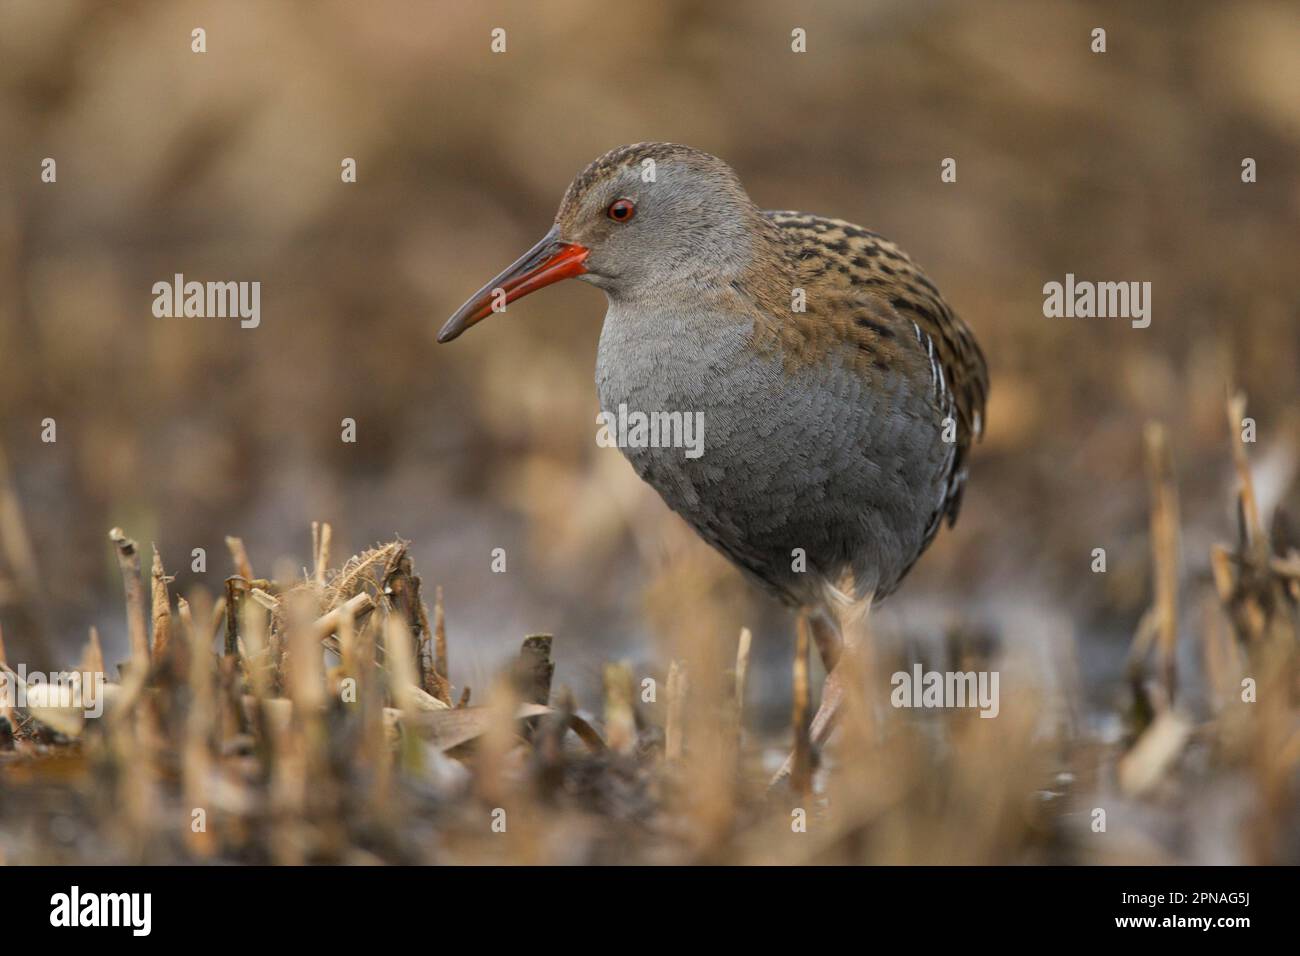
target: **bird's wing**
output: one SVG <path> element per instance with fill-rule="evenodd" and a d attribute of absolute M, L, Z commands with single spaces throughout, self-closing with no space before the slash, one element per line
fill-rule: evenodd
<path fill-rule="evenodd" d="M 916 368 L 919 359 L 927 366 L 936 409 L 946 416 L 950 414 L 956 426 L 954 452 L 948 474 L 948 490 L 926 536 L 927 544 L 944 516 L 953 524 L 960 508 L 967 456 L 972 442 L 982 436 L 988 381 L 985 359 L 969 328 L 947 305 L 937 289 L 905 252 L 886 238 L 848 222 L 789 211 L 772 211 L 764 214 L 779 229 L 792 258 L 791 268 L 807 294 L 806 324 L 822 327 L 804 331 L 854 343 L 859 361 L 879 368 L 895 364 Z"/>

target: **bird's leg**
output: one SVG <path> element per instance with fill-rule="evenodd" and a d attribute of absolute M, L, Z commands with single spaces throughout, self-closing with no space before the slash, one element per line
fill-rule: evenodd
<path fill-rule="evenodd" d="M 844 640 L 841 635 L 846 625 L 864 620 L 871 603 L 869 598 L 856 603 L 837 619 L 821 610 L 811 613 L 805 613 L 827 672 L 818 709 L 812 719 L 808 733 L 814 753 L 824 746 L 834 729 L 843 702 L 843 682 L 849 675 L 844 672 Z M 795 754 L 791 753 L 769 783 L 769 789 L 789 778 L 794 768 Z"/>
<path fill-rule="evenodd" d="M 828 613 L 820 609 L 809 614 L 808 619 L 814 641 L 827 674 L 831 673 L 838 662 L 844 643 L 838 626 Z"/>
<path fill-rule="evenodd" d="M 846 675 L 842 674 L 842 656 L 827 675 L 823 684 L 821 699 L 817 710 L 809 726 L 808 734 L 814 753 L 826 744 L 838 718 L 843 697 L 843 681 Z M 769 788 L 774 787 L 792 775 L 795 763 L 795 754 L 791 753 L 769 783 Z"/>

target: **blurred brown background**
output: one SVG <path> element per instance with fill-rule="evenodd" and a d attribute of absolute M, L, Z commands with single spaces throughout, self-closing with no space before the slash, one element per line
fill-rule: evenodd
<path fill-rule="evenodd" d="M 1039 650 L 1077 649 L 1085 693 L 1104 696 L 1149 593 L 1141 426 L 1151 418 L 1169 425 L 1182 487 L 1185 573 L 1203 576 L 1209 542 L 1229 535 L 1231 473 L 1223 399 L 1230 383 L 1246 387 L 1261 439 L 1252 449 L 1266 509 L 1289 492 L 1300 419 L 1295 397 L 1300 352 L 1300 10 L 1293 2 L 1188 3 L 692 2 L 70 2 L 7 0 L 0 4 L 0 444 L 27 533 L 1 510 L 0 619 L 13 659 L 69 656 L 97 623 L 115 661 L 125 654 L 125 631 L 106 531 L 115 524 L 159 548 L 181 591 L 229 574 L 223 536 L 243 536 L 258 574 L 293 574 L 310 560 L 309 521 L 331 521 L 338 558 L 396 533 L 412 540 L 417 570 L 446 591 L 454 681 L 476 685 L 525 632 L 554 631 L 562 683 L 588 687 L 603 656 L 661 662 L 664 633 L 706 604 L 725 628 L 755 627 L 774 701 L 788 668 L 790 622 L 685 530 L 613 450 L 596 448 L 592 372 L 603 299 L 575 282 L 533 297 L 449 347 L 434 347 L 434 332 L 459 302 L 546 230 L 565 185 L 591 158 L 620 143 L 658 139 L 700 146 L 730 161 L 760 205 L 834 215 L 880 230 L 912 253 L 978 333 L 993 380 L 986 441 L 977 451 L 962 518 L 877 615 L 887 634 L 931 634 L 955 620 Z M 1042 285 L 1070 272 L 1082 279 L 1152 281 L 1153 324 L 1141 331 L 1118 319 L 1044 319 Z M 151 286 L 180 272 L 188 279 L 261 281 L 262 327 L 243 331 L 234 319 L 154 319 Z M 1109 574 L 1088 572 L 1094 547 L 1108 549 Z M 192 548 L 208 550 L 208 574 L 189 573 Z M 1106 28 L 1108 53 L 1090 53 L 1090 30 Z M 40 182 L 42 158 L 57 159 L 58 184 Z M 359 441 L 340 442 L 341 418 L 356 418 Z M 357 159 L 359 182 L 340 182 L 342 158 Z M 507 53 L 488 51 L 492 28 L 507 30 Z M 1259 182 L 1241 183 L 1242 158 L 1258 161 Z M 508 573 L 490 573 L 494 547 L 507 549 Z M 790 52 L 792 28 L 807 30 L 808 53 Z M 957 183 L 939 181 L 944 157 L 958 160 Z M 192 28 L 207 30 L 207 53 L 190 52 Z M 57 420 L 57 444 L 40 442 L 43 418 Z M 37 574 L 21 557 L 29 537 Z"/>

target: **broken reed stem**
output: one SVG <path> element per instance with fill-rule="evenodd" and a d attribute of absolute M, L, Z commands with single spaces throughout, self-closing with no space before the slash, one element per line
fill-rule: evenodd
<path fill-rule="evenodd" d="M 310 734 L 317 734 L 322 728 L 313 724 L 319 713 L 323 712 L 327 702 L 320 641 L 313 632 L 313 621 L 301 621 L 301 612 L 291 609 L 292 622 L 289 626 L 287 639 L 288 647 L 286 690 L 295 707 L 295 711 L 307 722 L 306 731 Z M 346 624 L 340 624 L 339 631 L 349 630 Z M 321 743 L 320 738 L 312 741 L 314 745 Z"/>
<path fill-rule="evenodd" d="M 605 709 L 606 737 L 610 749 L 621 754 L 628 755 L 635 751 L 637 739 L 634 704 L 634 681 L 630 668 L 625 664 L 606 664 L 604 668 Z"/>
<path fill-rule="evenodd" d="M 681 761 L 684 755 L 684 738 L 685 706 L 688 693 L 688 679 L 684 663 L 678 660 L 672 660 L 670 666 L 667 681 L 667 716 L 665 728 L 665 758 L 673 764 Z"/>
<path fill-rule="evenodd" d="M 1215 595 L 1205 594 L 1202 600 L 1202 660 L 1210 691 L 1210 701 L 1213 712 L 1217 714 L 1228 704 L 1243 675 L 1243 665 L 1240 648 L 1232 637 L 1227 619 L 1222 612 L 1227 610 Z"/>
<path fill-rule="evenodd" d="M 373 600 L 367 592 L 360 592 L 339 606 L 318 618 L 312 626 L 312 633 L 317 643 L 335 634 L 345 619 L 353 623 L 374 609 L 375 605 Z"/>
<path fill-rule="evenodd" d="M 409 639 L 409 631 L 401 615 L 388 612 L 383 615 L 381 630 L 384 644 L 385 672 L 393 706 L 405 713 L 413 713 L 416 709 L 414 690 L 418 687 L 415 661 Z"/>
<path fill-rule="evenodd" d="M 236 573 L 247 581 L 251 581 L 255 579 L 244 543 L 240 537 L 226 536 L 225 541 L 232 558 Z"/>
<path fill-rule="evenodd" d="M 81 669 L 83 673 L 96 674 L 106 674 L 106 670 L 99 633 L 96 627 L 92 625 L 89 629 L 87 646 L 83 654 Z"/>
<path fill-rule="evenodd" d="M 1172 705 L 1176 689 L 1177 602 L 1179 529 L 1178 524 L 1178 494 L 1173 475 L 1172 456 L 1163 425 L 1154 422 L 1147 425 L 1145 435 L 1151 503 L 1150 528 L 1152 548 L 1157 640 L 1161 677 L 1165 692 L 1165 705 Z"/>
<path fill-rule="evenodd" d="M 1244 393 L 1238 392 L 1228 398 L 1227 411 L 1233 459 L 1238 478 L 1238 492 L 1241 511 L 1242 528 L 1248 551 L 1265 541 L 1244 441 L 1240 440 L 1246 409 L 1246 398 Z"/>
<path fill-rule="evenodd" d="M 155 544 L 153 551 L 153 557 L 151 573 L 152 593 L 152 615 L 153 628 L 152 659 L 155 664 L 162 660 L 171 638 L 171 623 L 170 600 L 167 584 L 170 579 L 165 574 L 160 555 Z"/>
<path fill-rule="evenodd" d="M 411 636 L 413 653 L 418 673 L 417 686 L 440 701 L 450 706 L 450 688 L 445 675 L 437 672 L 434 638 L 429 625 L 428 614 L 421 595 L 421 579 L 415 574 L 409 554 L 404 545 L 387 562 L 383 576 L 384 588 L 391 596 L 392 602 L 399 614 L 407 621 Z"/>
<path fill-rule="evenodd" d="M 328 522 L 318 522 L 312 521 L 313 561 L 314 565 L 313 578 L 315 585 L 323 588 L 325 584 L 332 542 L 332 528 Z"/>
<path fill-rule="evenodd" d="M 1299 627 L 1293 613 L 1286 613 L 1300 598 L 1300 559 L 1273 555 L 1272 543 L 1262 524 L 1244 439 L 1246 400 L 1242 392 L 1228 397 L 1227 409 L 1233 458 L 1238 479 L 1237 498 L 1238 535 L 1235 548 L 1217 547 L 1212 551 L 1212 567 L 1216 588 L 1236 634 L 1251 651 L 1251 658 L 1270 634 L 1279 640 L 1279 647 L 1290 646 Z M 1285 518 L 1285 512 L 1279 509 L 1279 517 Z"/>
<path fill-rule="evenodd" d="M 0 449 L 0 549 L 16 584 L 19 598 L 30 619 L 28 630 L 24 637 L 39 656 L 46 657 L 49 650 L 47 638 L 49 630 L 42 582 L 24 517 L 3 449 Z"/>
<path fill-rule="evenodd" d="M 1152 647 L 1158 638 L 1157 611 L 1152 607 L 1146 610 L 1140 619 L 1126 657 L 1125 674 L 1133 695 L 1133 706 L 1132 719 L 1135 732 L 1140 734 L 1149 726 L 1155 715 L 1154 709 L 1145 681 L 1145 668 Z"/>
<path fill-rule="evenodd" d="M 802 795 L 808 793 L 811 787 L 812 757 L 810 730 L 811 699 L 809 665 L 810 642 L 809 623 L 806 614 L 800 613 L 796 625 L 796 644 L 793 668 L 793 709 L 794 749 L 790 783 L 795 792 Z"/>
<path fill-rule="evenodd" d="M 263 697 L 255 680 L 253 701 L 244 696 L 240 703 L 248 707 L 253 718 L 260 721 L 266 736 L 270 788 L 269 793 L 271 811 L 280 818 L 267 843 L 273 860 L 278 863 L 301 863 L 308 840 L 308 793 L 320 794 L 324 781 L 312 779 L 311 764 L 319 758 L 320 737 L 318 726 L 324 697 L 320 645 L 304 634 L 314 619 L 316 596 L 306 590 L 295 591 L 286 602 L 281 632 L 276 638 L 267 633 L 266 647 L 278 642 L 285 649 L 281 679 L 283 693 L 270 698 Z M 269 619 L 265 605 L 255 600 L 246 601 L 246 612 L 250 620 L 245 639 L 252 673 L 269 673 L 270 667 L 255 658 L 253 634 L 260 632 L 260 622 Z M 260 635 L 256 643 L 263 644 Z"/>
<path fill-rule="evenodd" d="M 735 711 L 738 725 L 743 714 L 752 639 L 751 631 L 747 628 L 742 627 L 740 633 L 736 659 L 735 676 Z"/>
<path fill-rule="evenodd" d="M 198 638 L 193 615 L 189 602 L 183 597 L 177 596 L 177 617 L 179 624 L 179 636 L 193 646 L 198 647 Z M 92 627 L 92 637 L 96 635 Z"/>
<path fill-rule="evenodd" d="M 370 766 L 371 772 L 366 804 L 370 812 L 381 822 L 390 820 L 392 811 L 393 763 L 393 752 L 388 742 L 385 727 L 382 679 L 376 662 L 378 615 L 368 614 L 354 632 L 357 667 L 357 687 L 361 712 L 362 733 L 358 756 Z"/>
<path fill-rule="evenodd" d="M 225 621 L 226 627 L 224 653 L 226 657 L 238 657 L 239 622 L 243 580 L 238 577 L 230 577 L 225 580 L 226 592 L 224 602 Z"/>
<path fill-rule="evenodd" d="M 356 679 L 358 675 L 357 658 L 357 648 L 354 623 L 354 619 L 344 614 L 339 621 L 335 631 L 337 642 L 337 649 L 340 659 L 340 672 L 342 676 Z"/>
<path fill-rule="evenodd" d="M 183 598 L 178 598 L 177 607 L 180 624 L 180 637 L 189 647 L 189 665 L 188 684 L 191 697 L 185 724 L 181 758 L 183 799 L 189 811 L 209 807 L 208 782 L 212 763 L 211 732 L 216 722 L 216 707 L 213 683 L 214 659 L 210 642 L 211 631 L 204 632 L 196 628 L 189 603 Z M 189 827 L 185 827 L 186 839 L 192 851 L 201 856 L 209 856 L 215 847 L 215 835 L 205 831 L 195 832 Z M 212 829 L 216 821 L 210 819 L 208 829 Z"/>
<path fill-rule="evenodd" d="M 548 705 L 555 666 L 552 656 L 553 636 L 548 634 L 528 635 L 524 640 L 516 664 L 516 689 L 522 702 Z"/>
<path fill-rule="evenodd" d="M 222 594 L 214 601 L 206 599 L 206 595 L 192 595 L 191 599 L 195 605 L 195 619 L 199 623 L 201 636 L 210 651 L 213 643 L 217 636 L 221 634 L 225 624 L 226 595 Z M 200 600 L 194 601 L 195 597 L 199 596 Z"/>
<path fill-rule="evenodd" d="M 245 599 L 240 602 L 240 633 L 243 639 L 246 672 L 252 687 L 254 696 L 260 700 L 274 696 L 272 679 L 273 663 L 271 648 L 271 623 L 269 613 L 259 602 Z"/>
<path fill-rule="evenodd" d="M 435 593 L 434 641 L 434 671 L 447 682 L 449 691 L 449 676 L 444 604 L 442 586 L 436 586 Z"/>
<path fill-rule="evenodd" d="M 450 685 L 446 675 L 437 671 L 433 634 L 428 619 L 428 611 L 421 594 L 421 579 L 413 574 L 411 578 L 414 611 L 416 615 L 418 634 L 417 652 L 418 664 L 422 677 L 421 685 L 424 690 L 444 703 L 450 705 Z"/>
<path fill-rule="evenodd" d="M 149 647 L 145 617 L 145 597 L 141 577 L 141 563 L 136 543 L 127 537 L 121 528 L 114 527 L 109 533 L 110 540 L 114 545 L 124 585 L 127 614 L 128 632 L 130 640 L 132 668 L 148 669 L 150 658 Z"/>

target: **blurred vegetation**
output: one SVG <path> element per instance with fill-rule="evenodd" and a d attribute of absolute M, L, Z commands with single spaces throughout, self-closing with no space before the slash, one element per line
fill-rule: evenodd
<path fill-rule="evenodd" d="M 526 633 L 555 633 L 557 678 L 587 702 L 604 694 L 603 660 L 626 658 L 657 675 L 698 635 L 696 673 L 720 673 L 733 648 L 710 646 L 710 636 L 755 629 L 754 720 L 775 733 L 788 715 L 792 623 L 682 526 L 612 449 L 596 448 L 592 371 L 603 300 L 577 283 L 548 290 L 449 347 L 434 347 L 435 330 L 462 299 L 545 231 L 567 181 L 593 157 L 622 142 L 683 141 L 726 158 L 761 205 L 839 216 L 888 234 L 917 258 L 980 337 L 992 371 L 987 437 L 975 453 L 962 517 L 872 620 L 884 645 L 905 654 L 952 634 L 978 634 L 1027 667 L 1053 705 L 1113 744 L 1126 697 L 1126 655 L 1153 595 L 1143 435 L 1147 421 L 1163 422 L 1179 492 L 1180 692 L 1204 713 L 1215 693 L 1199 662 L 1213 543 L 1238 537 L 1225 396 L 1244 386 L 1260 440 L 1250 448 L 1261 520 L 1300 511 L 1295 490 L 1300 343 L 1300 14 L 1292 2 L 822 2 L 799 9 L 785 3 L 595 2 L 65 2 L 4 0 L 0 17 L 0 615 L 10 658 L 49 668 L 73 659 L 96 624 L 110 665 L 130 652 L 117 572 L 103 545 L 115 525 L 159 548 L 177 593 L 221 596 L 227 534 L 245 538 L 254 569 L 287 583 L 299 578 L 311 520 L 331 521 L 339 555 L 402 535 L 425 579 L 442 587 L 453 637 L 452 684 L 486 687 Z M 153 318 L 151 285 L 180 271 L 188 278 L 262 282 L 262 327 L 243 331 L 235 321 Z M 1153 323 L 1042 317 L 1042 285 L 1065 277 L 1153 282 Z M 1235 844 L 1181 849 L 1198 860 L 1242 856 Z M 507 29 L 508 52 L 489 54 L 489 30 Z M 792 27 L 808 30 L 808 53 L 790 53 Z M 340 183 L 342 158 L 357 158 L 358 183 Z M 42 158 L 58 160 L 57 184 L 39 181 Z M 343 417 L 358 421 L 358 443 L 339 442 Z M 1090 53 L 1089 32 L 1105 27 L 1109 51 Z M 208 53 L 190 53 L 190 30 L 206 29 Z M 939 181 L 942 158 L 957 159 L 957 183 Z M 1257 160 L 1259 182 L 1241 183 L 1242 158 Z M 490 551 L 507 551 L 509 572 L 491 573 Z M 1107 550 L 1108 573 L 1091 574 L 1092 550 Z M 42 419 L 57 420 L 58 442 L 41 442 Z M 190 571 L 192 548 L 208 554 L 206 574 Z"/>

